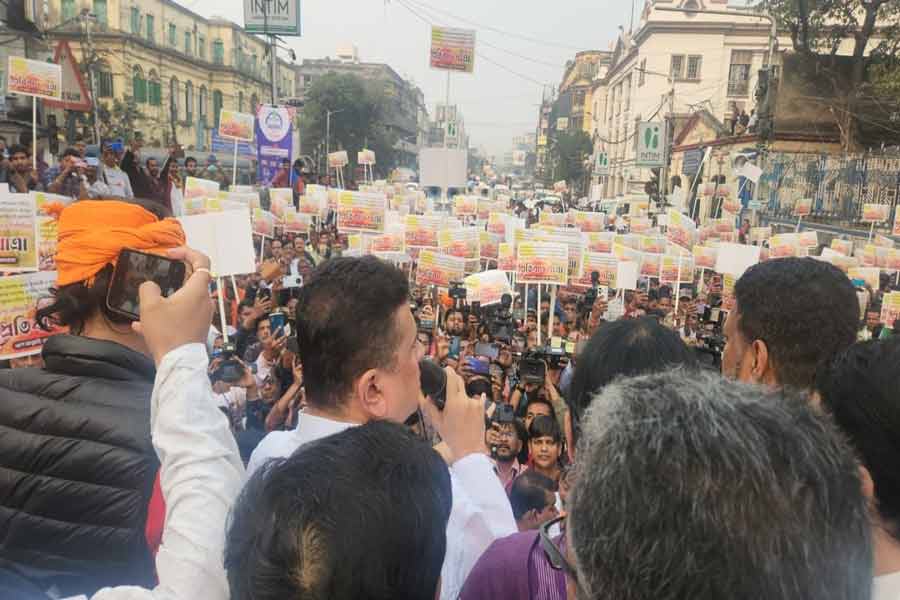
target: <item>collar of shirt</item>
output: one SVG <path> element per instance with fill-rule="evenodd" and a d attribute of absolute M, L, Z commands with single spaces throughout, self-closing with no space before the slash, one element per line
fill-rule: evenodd
<path fill-rule="evenodd" d="M 872 600 L 895 600 L 900 599 L 900 571 L 880 576 L 874 578 L 874 583 L 873 587 Z"/>

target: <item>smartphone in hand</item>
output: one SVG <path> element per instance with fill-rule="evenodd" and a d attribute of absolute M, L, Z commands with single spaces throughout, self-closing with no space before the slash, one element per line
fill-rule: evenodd
<path fill-rule="evenodd" d="M 123 249 L 119 254 L 107 295 L 106 304 L 110 311 L 134 321 L 140 320 L 140 309 L 139 288 L 145 281 L 154 281 L 160 288 L 163 297 L 167 297 L 175 293 L 184 283 L 186 267 L 183 262 L 156 255 L 128 249 Z"/>

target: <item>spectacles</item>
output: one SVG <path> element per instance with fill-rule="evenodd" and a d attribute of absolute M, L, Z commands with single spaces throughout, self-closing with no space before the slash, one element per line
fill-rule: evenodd
<path fill-rule="evenodd" d="M 560 523 L 567 517 L 563 516 L 559 516 L 543 524 L 539 529 L 539 542 L 542 549 L 546 555 L 552 568 L 556 570 L 561 570 L 565 572 L 567 576 L 571 577 L 579 591 L 579 598 L 581 595 L 581 586 L 576 572 L 574 568 L 568 561 L 565 555 L 553 541 L 550 536 L 549 530 L 555 525 Z"/>

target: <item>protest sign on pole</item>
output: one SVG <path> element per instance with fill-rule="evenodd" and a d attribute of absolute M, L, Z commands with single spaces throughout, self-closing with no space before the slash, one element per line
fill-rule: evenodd
<path fill-rule="evenodd" d="M 516 273 L 518 282 L 540 284 L 565 285 L 568 277 L 569 260 L 568 256 L 569 248 L 563 243 L 546 243 L 524 242 L 517 245 L 517 264 Z"/>
<path fill-rule="evenodd" d="M 795 233 L 790 233 L 786 234 L 781 234 L 772 236 L 769 241 L 769 258 L 795 257 L 800 255 L 799 249 L 800 243 L 799 234 Z"/>
<path fill-rule="evenodd" d="M 895 213 L 894 220 L 892 230 L 892 235 L 896 236 L 900 236 L 900 205 L 895 209 Z"/>
<path fill-rule="evenodd" d="M 465 273 L 465 260 L 460 258 L 442 254 L 426 248 L 419 253 L 416 280 L 416 285 L 433 285 L 443 288 L 450 288 L 450 282 L 463 280 Z"/>
<path fill-rule="evenodd" d="M 478 202 L 478 197 L 469 195 L 458 195 L 453 198 L 453 207 L 452 214 L 455 216 L 477 216 Z"/>
<path fill-rule="evenodd" d="M 36 323 L 36 311 L 53 303 L 51 288 L 55 287 L 57 276 L 55 271 L 14 275 L 0 278 L 0 361 L 8 359 L 39 354 L 47 338 L 58 333 L 64 333 L 68 329 L 55 326 L 51 322 L 46 324 L 51 331 L 46 331 Z"/>
<path fill-rule="evenodd" d="M 224 108 L 220 110 L 218 133 L 220 137 L 233 140 L 234 144 L 233 151 L 233 162 L 232 185 L 236 185 L 236 181 L 238 152 L 238 145 L 240 141 L 249 142 L 253 142 L 254 123 L 255 119 L 254 115 L 230 110 Z"/>
<path fill-rule="evenodd" d="M 717 248 L 697 245 L 693 247 L 692 252 L 695 268 L 708 269 L 715 269 L 718 252 Z"/>
<path fill-rule="evenodd" d="M 12 93 L 32 96 L 32 148 L 36 150 L 32 152 L 32 168 L 37 169 L 37 98 L 61 101 L 62 79 L 62 74 L 60 65 L 37 60 L 33 60 L 17 56 L 9 55 L 8 62 L 6 93 Z"/>
<path fill-rule="evenodd" d="M 498 269 L 507 272 L 516 273 L 516 255 L 514 245 L 506 242 L 499 243 L 498 252 Z"/>
<path fill-rule="evenodd" d="M 666 236 L 669 241 L 685 249 L 689 249 L 693 246 L 696 235 L 696 225 L 689 217 L 673 209 L 668 209 L 667 213 L 668 221 Z"/>
<path fill-rule="evenodd" d="M 339 230 L 346 231 L 383 232 L 385 227 L 386 207 L 386 196 L 381 193 L 371 193 L 342 191 L 338 199 L 337 218 L 337 225 Z"/>
<path fill-rule="evenodd" d="M 606 214 L 598 212 L 581 211 L 572 209 L 569 212 L 569 221 L 576 228 L 583 232 L 601 232 L 605 231 L 606 221 Z"/>
<path fill-rule="evenodd" d="M 900 292 L 896 291 L 892 291 L 884 294 L 882 301 L 882 308 L 880 316 L 880 322 L 889 328 L 894 328 L 894 323 L 900 320 Z"/>
<path fill-rule="evenodd" d="M 613 288 L 617 287 L 616 280 L 618 260 L 614 255 L 607 253 L 598 253 L 585 251 L 582 260 L 583 265 L 581 277 L 570 280 L 572 286 L 589 288 L 593 286 L 592 279 L 592 273 L 596 272 L 598 275 L 598 285 Z"/>
<path fill-rule="evenodd" d="M 444 229 L 439 232 L 438 241 L 440 252 L 469 260 L 480 259 L 480 230 L 474 227 L 465 227 L 456 229 Z"/>
<path fill-rule="evenodd" d="M 281 163 L 285 159 L 291 164 L 293 151 L 292 137 L 294 109 L 290 107 L 260 104 L 257 108 L 255 124 L 255 137 L 257 145 L 257 153 L 258 165 L 257 182 L 262 185 L 269 185 L 276 175 Z"/>
<path fill-rule="evenodd" d="M 615 232 L 591 232 L 583 235 L 585 250 L 595 253 L 607 254 L 612 253 L 614 241 L 616 237 Z"/>
<path fill-rule="evenodd" d="M 37 222 L 35 206 L 35 198 L 30 194 L 1 194 L 0 199 L 0 271 L 9 272 L 38 271 L 38 251 L 37 247 L 38 235 Z"/>
<path fill-rule="evenodd" d="M 480 302 L 481 307 L 500 303 L 504 294 L 512 294 L 512 289 L 505 273 L 499 270 L 489 270 L 467 276 L 464 281 L 467 292 L 467 302 L 471 303 L 476 302 Z"/>
<path fill-rule="evenodd" d="M 281 220 L 285 211 L 289 208 L 293 208 L 293 190 L 290 188 L 269 188 L 269 203 L 270 201 L 269 211 Z"/>
<path fill-rule="evenodd" d="M 730 274 L 738 278 L 750 267 L 758 263 L 760 255 L 760 247 L 730 243 L 721 243 L 717 249 L 717 256 L 715 270 L 721 274 Z"/>
<path fill-rule="evenodd" d="M 409 247 L 424 247 L 437 248 L 439 243 L 438 238 L 443 221 L 441 216 L 407 215 L 405 219 L 406 229 L 406 245 Z"/>
<path fill-rule="evenodd" d="M 227 211 L 180 217 L 180 220 L 189 246 L 209 256 L 211 263 L 210 271 L 214 277 L 248 274 L 256 271 L 250 218 L 246 210 L 231 210 Z"/>
<path fill-rule="evenodd" d="M 476 31 L 472 29 L 455 28 L 432 25 L 431 32 L 430 63 L 431 68 L 459 72 L 472 73 L 474 68 Z"/>

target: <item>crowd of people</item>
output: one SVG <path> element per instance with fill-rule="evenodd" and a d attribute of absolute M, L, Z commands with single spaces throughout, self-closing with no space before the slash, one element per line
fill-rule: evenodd
<path fill-rule="evenodd" d="M 373 256 L 347 256 L 347 238 L 331 225 L 266 240 L 256 272 L 215 286 L 207 256 L 185 247 L 186 237 L 161 196 L 167 188 L 145 180 L 141 200 L 108 200 L 110 211 L 80 200 L 65 208 L 59 218 L 58 288 L 39 316 L 70 328 L 46 340 L 40 361 L 0 370 L 0 598 L 183 599 L 529 598 L 538 599 L 829 598 L 900 599 L 900 400 L 891 386 L 900 374 L 900 336 L 877 320 L 879 292 L 858 287 L 834 265 L 810 258 L 780 258 L 753 265 L 738 279 L 726 307 L 721 278 L 709 272 L 691 286 L 648 285 L 629 291 L 549 296 L 517 286 L 507 305 L 479 306 L 459 290 L 415 285 L 414 264 L 403 269 Z M 119 251 L 126 246 L 185 262 L 185 286 L 167 298 L 153 281 L 140 286 L 140 320 L 135 322 L 110 309 L 106 301 Z M 424 396 L 419 382 L 423 361 L 438 364 L 446 378 L 441 391 Z M 173 181 L 169 160 L 153 178 Z"/>

